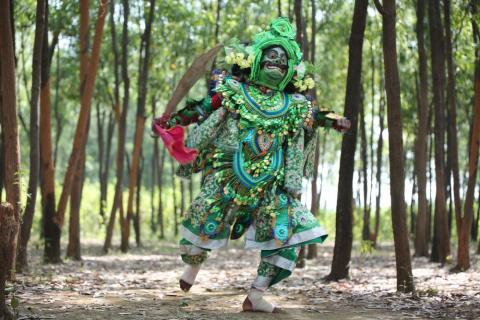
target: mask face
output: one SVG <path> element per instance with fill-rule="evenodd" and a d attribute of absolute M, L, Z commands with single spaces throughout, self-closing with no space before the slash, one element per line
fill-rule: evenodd
<path fill-rule="evenodd" d="M 278 89 L 278 85 L 281 83 L 287 72 L 288 66 L 288 58 L 286 53 L 283 48 L 278 46 L 274 46 L 264 50 L 263 55 L 261 61 L 261 67 L 259 72 L 258 83 L 266 86 L 273 89 Z"/>

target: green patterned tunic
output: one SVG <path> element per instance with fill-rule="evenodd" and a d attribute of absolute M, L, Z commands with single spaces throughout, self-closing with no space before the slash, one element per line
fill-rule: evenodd
<path fill-rule="evenodd" d="M 214 111 L 189 134 L 187 145 L 200 151 L 194 164 L 181 167 L 180 174 L 184 176 L 203 170 L 204 177 L 199 195 L 195 198 L 182 224 L 181 231 L 183 238 L 180 242 L 183 260 L 188 263 L 197 264 L 205 260 L 207 251 L 225 246 L 229 238 L 237 239 L 245 233 L 246 249 L 262 249 L 262 262 L 258 274 L 270 274 L 272 265 L 281 268 L 272 284 L 289 275 L 295 265 L 297 252 L 294 248 L 304 244 L 323 242 L 327 234 L 312 214 L 299 200 L 303 176 L 311 176 L 316 139 L 316 128 L 320 125 L 330 127 L 334 122 L 327 117 L 328 112 L 320 112 L 312 107 L 311 103 L 303 95 L 272 91 L 264 94 L 259 88 L 228 78 L 216 90 L 223 98 L 221 107 Z"/>

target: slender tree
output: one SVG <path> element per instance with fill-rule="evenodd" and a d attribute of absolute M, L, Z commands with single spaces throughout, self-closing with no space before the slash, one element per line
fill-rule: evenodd
<path fill-rule="evenodd" d="M 105 221 L 105 212 L 107 203 L 108 187 L 108 181 L 110 169 L 112 142 L 115 126 L 115 118 L 114 114 L 115 110 L 115 103 L 113 97 L 111 102 L 112 108 L 108 112 L 108 117 L 105 110 L 100 111 L 100 103 L 96 103 L 96 113 L 98 154 L 99 154 L 99 169 L 98 173 L 100 184 L 100 199 L 99 214 L 103 221 Z"/>
<path fill-rule="evenodd" d="M 473 207 L 476 182 L 478 167 L 480 136 L 480 56 L 478 46 L 475 49 L 475 64 L 474 87 L 474 120 L 473 129 L 471 133 L 470 144 L 468 178 L 463 217 L 459 218 L 459 237 L 457 257 L 457 264 L 454 270 L 461 271 L 468 270 L 470 266 L 469 247 L 469 234 L 473 218 Z M 470 5 L 472 13 L 472 24 L 476 44 L 478 44 L 480 39 L 478 20 L 474 19 L 478 16 L 480 6 L 477 2 L 471 1 Z"/>
<path fill-rule="evenodd" d="M 57 263 L 61 262 L 60 253 L 60 239 L 61 231 L 58 225 L 54 221 L 56 211 L 55 204 L 55 167 L 52 148 L 51 119 L 51 106 L 50 73 L 52 57 L 58 40 L 58 33 L 54 31 L 54 36 L 50 45 L 48 40 L 49 20 L 49 10 L 47 1 L 45 24 L 45 31 L 43 36 L 42 57 L 42 68 L 40 102 L 40 180 L 41 182 L 40 187 L 42 199 L 42 214 L 44 245 L 44 261 L 47 263 Z"/>
<path fill-rule="evenodd" d="M 393 230 L 395 249 L 397 281 L 397 290 L 403 292 L 412 292 L 414 288 L 413 276 L 412 272 L 409 247 L 404 196 L 405 192 L 404 180 L 405 176 L 404 169 L 403 134 L 401 111 L 400 84 L 397 61 L 396 36 L 396 4 L 395 0 L 384 0 L 382 5 L 379 0 L 375 0 L 375 4 L 382 17 L 383 24 L 382 28 L 383 32 L 383 51 L 385 82 L 387 102 L 387 120 L 389 132 L 390 191 L 391 195 L 392 226 Z"/>
<path fill-rule="evenodd" d="M 121 46 L 122 50 L 121 69 L 124 95 L 123 100 L 122 110 L 126 110 L 128 108 L 130 99 L 130 81 L 128 69 L 128 45 L 129 39 L 128 24 L 130 11 L 129 2 L 128 0 L 122 0 L 123 16 L 122 39 Z M 123 137 L 119 137 L 119 141 L 123 144 L 118 146 L 117 150 L 120 154 L 122 165 L 121 164 L 122 174 L 121 181 L 117 181 L 120 185 L 117 191 L 120 193 L 118 205 L 119 205 L 121 238 L 121 245 L 120 245 L 122 252 L 126 252 L 128 249 L 128 237 L 127 235 L 129 231 L 127 221 L 128 220 L 125 216 L 124 212 L 122 196 L 121 196 L 123 185 L 122 186 L 123 178 L 123 157 L 125 153 L 125 136 L 126 126 L 122 126 L 122 131 Z M 127 171 L 131 171 L 130 170 L 127 164 Z M 121 121 L 127 120 L 122 118 Z M 126 118 L 126 111 L 125 116 Z"/>
<path fill-rule="evenodd" d="M 118 125 L 118 132 L 116 156 L 116 166 L 115 170 L 116 174 L 116 179 L 113 203 L 110 213 L 109 219 L 106 228 L 106 235 L 103 248 L 103 252 L 107 253 L 111 246 L 114 225 L 115 223 L 117 210 L 123 211 L 122 191 L 123 185 L 124 158 L 125 152 L 126 123 L 128 108 L 128 103 L 124 103 L 122 109 L 120 106 L 120 94 L 119 55 L 116 37 L 116 29 L 114 17 L 115 7 L 115 2 L 111 2 L 110 24 L 114 63 L 113 69 L 114 73 L 114 108 Z M 128 90 L 126 90 L 124 95 L 128 95 Z M 125 88 L 129 89 L 129 85 L 125 85 Z M 128 81 L 128 76 L 124 78 Z"/>
<path fill-rule="evenodd" d="M 158 222 L 160 229 L 160 236 L 159 234 L 160 239 L 166 238 L 165 237 L 165 233 L 163 204 L 162 196 L 163 194 L 163 176 L 165 168 L 166 153 L 166 149 L 164 148 L 163 147 L 159 163 L 158 164 L 158 182 L 157 180 L 159 190 L 158 201 Z M 156 143 L 158 143 L 158 139 L 157 138 Z"/>
<path fill-rule="evenodd" d="M 428 82 L 427 59 L 425 49 L 424 31 L 425 9 L 425 0 L 417 0 L 416 9 L 416 14 L 417 18 L 416 29 L 418 56 L 419 63 L 418 106 L 418 129 L 415 144 L 415 168 L 418 184 L 417 194 L 418 198 L 418 207 L 414 246 L 415 250 L 415 256 L 428 256 L 427 221 L 426 175 L 427 155 L 428 121 Z"/>
<path fill-rule="evenodd" d="M 376 180 L 378 188 L 376 197 L 375 210 L 375 220 L 373 240 L 375 245 L 377 244 L 380 227 L 380 215 L 381 207 L 380 203 L 381 199 L 381 191 L 382 189 L 381 184 L 382 180 L 383 154 L 383 133 L 385 128 L 384 117 L 385 108 L 384 87 L 384 77 L 382 76 L 381 94 L 379 102 L 379 133 L 377 145 L 376 162 Z"/>
<path fill-rule="evenodd" d="M 81 260 L 80 226 L 80 211 L 83 188 L 84 183 L 85 171 L 86 149 L 84 144 L 83 150 L 79 151 L 82 153 L 75 173 L 70 200 L 69 233 L 68 242 L 66 256 L 74 260 Z"/>
<path fill-rule="evenodd" d="M 317 190 L 318 170 L 320 159 L 320 138 L 317 134 L 315 148 L 314 166 L 314 170 L 312 179 L 311 184 L 312 191 L 311 192 L 311 212 L 315 215 L 317 215 L 319 210 L 320 194 L 322 192 Z M 310 53 L 310 60 L 312 64 L 315 64 L 316 46 L 316 4 L 315 0 L 311 0 L 310 4 L 311 6 L 311 26 L 312 30 L 311 34 L 310 43 L 311 48 Z M 308 259 L 312 259 L 317 257 L 317 246 L 315 243 L 308 245 L 308 252 L 306 258 Z M 313 98 L 316 99 L 317 95 L 316 90 L 312 90 Z"/>
<path fill-rule="evenodd" d="M 132 153 L 132 162 L 129 174 L 129 188 L 127 209 L 126 234 L 127 239 L 122 242 L 122 251 L 128 250 L 130 229 L 130 222 L 133 216 L 133 199 L 137 186 L 139 165 L 144 133 L 145 121 L 146 120 L 145 109 L 147 94 L 147 87 L 149 67 L 150 57 L 150 44 L 152 24 L 155 10 L 155 0 L 149 0 L 150 8 L 144 32 L 141 38 L 140 53 L 140 72 L 138 82 L 138 93 L 136 123 L 134 139 L 134 145 Z M 137 215 L 141 214 L 137 211 Z"/>
<path fill-rule="evenodd" d="M 457 233 L 460 233 L 458 229 L 460 223 L 461 213 L 460 182 L 459 171 L 458 148 L 457 125 L 457 109 L 455 67 L 453 56 L 453 45 L 451 25 L 451 8 L 450 0 L 443 0 L 444 17 L 445 27 L 445 48 L 447 67 L 447 73 L 448 77 L 446 102 L 448 107 L 447 127 L 448 147 L 447 157 L 451 165 L 451 173 L 453 176 L 453 186 L 454 208 L 457 225 Z M 446 180 L 450 181 L 450 175 L 448 175 Z"/>
<path fill-rule="evenodd" d="M 449 245 L 448 227 L 446 207 L 445 184 L 445 164 L 444 157 L 445 153 L 444 146 L 445 122 L 445 117 L 444 82 L 445 78 L 444 73 L 445 69 L 443 28 L 440 18 L 440 0 L 429 0 L 428 10 L 431 46 L 432 74 L 433 96 L 433 100 L 435 111 L 435 170 L 436 186 L 435 207 L 434 238 L 431 256 L 431 260 L 435 262 L 445 263 L 450 250 Z"/>
<path fill-rule="evenodd" d="M 30 101 L 30 128 L 29 132 L 30 138 L 30 165 L 27 202 L 21 225 L 19 237 L 19 242 L 17 250 L 17 257 L 16 272 L 22 272 L 28 266 L 27 255 L 27 246 L 30 236 L 34 213 L 37 195 L 39 172 L 40 157 L 39 152 L 39 107 L 41 79 L 41 66 L 43 38 L 45 27 L 45 22 L 46 0 L 40 0 L 37 2 L 36 15 L 36 22 L 32 63 L 32 77 Z"/>
<path fill-rule="evenodd" d="M 328 280 L 337 280 L 349 277 L 349 269 L 353 236 L 353 215 L 352 211 L 353 193 L 353 178 L 357 133 L 357 118 L 359 109 L 361 88 L 362 58 L 362 53 L 367 14 L 368 0 L 356 0 L 353 15 L 349 44 L 349 58 L 347 78 L 347 84 L 344 115 L 352 121 L 351 130 L 343 136 L 341 153 L 337 203 L 336 212 L 336 227 L 334 253 L 331 270 L 330 274 L 324 279 Z"/>
<path fill-rule="evenodd" d="M 6 203 L 0 203 L 0 262 L 0 307 L 0 318 L 13 319 L 13 316 L 6 304 L 5 297 L 5 282 L 7 278 L 13 279 L 15 266 L 17 241 L 20 219 L 20 195 L 21 191 L 19 178 L 20 166 L 20 151 L 16 99 L 16 75 L 14 49 L 14 45 L 11 24 L 11 9 L 9 1 L 5 0 L 0 1 L 0 63 L 1 77 L 0 81 L 1 85 L 0 90 L 2 99 L 1 104 L 0 123 L 4 137 L 3 144 L 3 148 L 5 160 L 4 173 L 6 197 Z"/>
<path fill-rule="evenodd" d="M 368 206 L 368 167 L 367 144 L 366 127 L 365 114 L 364 95 L 362 90 L 360 106 L 360 117 L 359 121 L 360 129 L 360 135 L 361 145 L 360 156 L 362 161 L 361 174 L 363 185 L 363 219 L 362 236 L 362 240 L 366 241 L 370 240 L 370 212 Z"/>

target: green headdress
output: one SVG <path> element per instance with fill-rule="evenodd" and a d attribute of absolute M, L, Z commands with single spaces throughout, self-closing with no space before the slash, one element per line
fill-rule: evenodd
<path fill-rule="evenodd" d="M 288 56 L 288 68 L 287 73 L 279 86 L 279 90 L 283 90 L 292 79 L 295 72 L 295 67 L 301 63 L 302 55 L 300 48 L 295 40 L 296 33 L 295 30 L 286 17 L 280 17 L 272 20 L 268 29 L 255 35 L 251 47 L 251 52 L 254 58 L 251 67 L 250 80 L 255 82 L 258 78 L 263 49 L 273 46 L 281 46 L 286 52 Z"/>

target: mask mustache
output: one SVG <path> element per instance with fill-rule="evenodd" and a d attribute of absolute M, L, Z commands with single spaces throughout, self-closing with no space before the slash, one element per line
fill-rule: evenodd
<path fill-rule="evenodd" d="M 264 61 L 261 66 L 262 68 L 266 66 L 269 67 L 276 67 L 280 69 L 285 72 L 287 70 L 287 66 L 285 65 L 272 62 L 268 61 Z"/>

